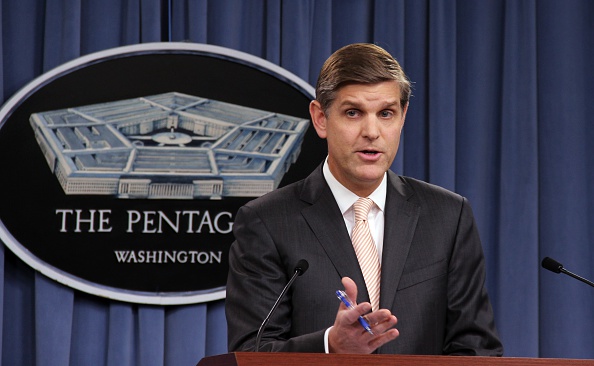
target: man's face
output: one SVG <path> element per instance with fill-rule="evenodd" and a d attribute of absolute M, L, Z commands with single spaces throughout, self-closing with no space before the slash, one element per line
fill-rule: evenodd
<path fill-rule="evenodd" d="M 328 140 L 328 162 L 330 170 L 339 182 L 359 196 L 367 196 L 379 186 L 385 172 L 390 168 L 398 149 L 402 128 L 404 124 L 407 108 L 402 109 L 400 105 L 400 90 L 397 81 L 387 81 L 374 84 L 355 84 L 347 85 L 338 90 L 336 97 L 325 114 L 317 100 L 310 103 L 310 112 L 315 129 L 320 137 Z"/>

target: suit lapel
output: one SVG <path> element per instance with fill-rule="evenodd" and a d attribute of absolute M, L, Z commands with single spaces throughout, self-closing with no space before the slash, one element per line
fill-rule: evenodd
<path fill-rule="evenodd" d="M 381 285 L 380 307 L 391 309 L 395 299 L 396 291 L 402 275 L 416 227 L 420 212 L 420 208 L 417 204 L 411 203 L 411 199 L 414 193 L 396 174 L 388 171 L 388 184 L 386 200 L 384 238 L 382 261 L 382 272 Z"/>
<path fill-rule="evenodd" d="M 302 214 L 305 219 L 341 278 L 347 276 L 356 282 L 358 289 L 358 302 L 369 300 L 362 273 L 340 210 L 328 185 L 325 180 L 320 166 L 305 180 L 301 198 L 312 205 L 302 209 Z"/>

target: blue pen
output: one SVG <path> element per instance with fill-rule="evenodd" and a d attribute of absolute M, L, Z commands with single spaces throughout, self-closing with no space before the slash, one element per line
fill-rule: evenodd
<path fill-rule="evenodd" d="M 341 290 L 337 290 L 336 293 L 337 297 L 350 309 L 353 309 L 354 307 L 351 300 L 345 292 Z M 360 315 L 358 321 L 359 319 L 360 324 L 364 327 L 366 331 L 373 335 L 374 334 L 371 329 L 370 326 L 366 320 L 361 316 Z"/>

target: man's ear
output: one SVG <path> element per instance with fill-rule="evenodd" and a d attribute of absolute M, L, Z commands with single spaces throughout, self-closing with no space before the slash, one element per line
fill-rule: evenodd
<path fill-rule="evenodd" d="M 312 100 L 309 106 L 309 110 L 312 122 L 315 129 L 319 137 L 323 139 L 327 137 L 326 123 L 327 121 L 326 116 L 320 104 L 317 100 Z"/>

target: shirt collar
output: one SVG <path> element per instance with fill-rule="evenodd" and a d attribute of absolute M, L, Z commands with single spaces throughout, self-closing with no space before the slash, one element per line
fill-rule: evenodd
<path fill-rule="evenodd" d="M 327 157 L 323 166 L 323 171 L 324 177 L 330 188 L 333 194 L 342 214 L 343 214 L 356 202 L 359 197 L 345 187 L 334 177 L 329 168 Z M 368 197 L 373 200 L 380 210 L 384 212 L 387 188 L 387 173 L 385 173 L 380 184 Z"/>

